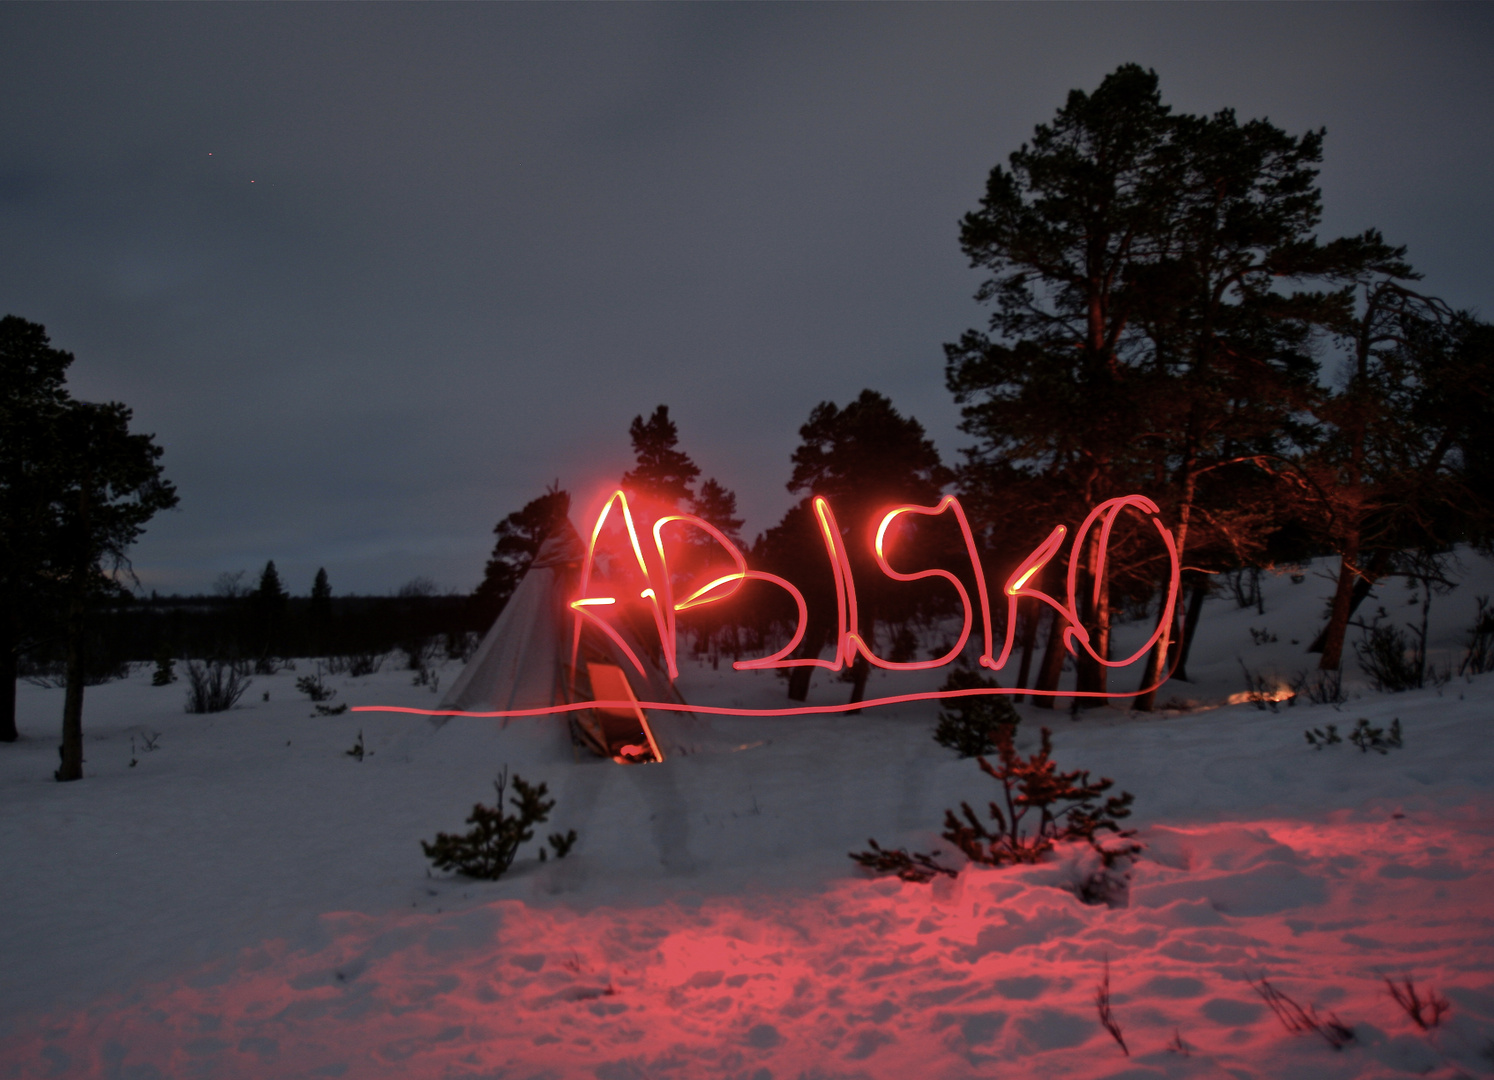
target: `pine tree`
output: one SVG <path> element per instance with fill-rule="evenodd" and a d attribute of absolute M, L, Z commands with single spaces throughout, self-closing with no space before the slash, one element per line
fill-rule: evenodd
<path fill-rule="evenodd" d="M 325 655 L 332 622 L 332 593 L 326 569 L 320 567 L 315 576 L 311 590 L 308 611 L 308 633 L 312 655 L 319 656 Z"/>
<path fill-rule="evenodd" d="M 878 513 L 896 504 L 933 505 L 953 475 L 944 467 L 934 445 L 917 419 L 902 417 L 885 396 L 868 389 L 842 409 L 829 400 L 816 406 L 800 430 L 802 442 L 792 455 L 794 469 L 788 485 L 790 492 L 827 497 L 837 518 L 855 579 L 860 610 L 860 635 L 873 642 L 878 621 L 891 621 L 924 593 L 892 583 L 874 562 L 872 539 Z M 870 665 L 859 657 L 851 672 L 853 702 L 862 700 Z M 807 692 L 809 668 L 800 668 L 806 674 L 790 682 L 791 693 Z M 806 636 L 803 648 L 817 650 L 823 644 Z"/>
<path fill-rule="evenodd" d="M 1341 316 L 1346 298 L 1341 289 L 1370 267 L 1398 274 L 1400 254 L 1373 232 L 1324 244 L 1314 234 L 1322 212 L 1316 178 L 1324 134 L 1290 135 L 1264 121 L 1239 122 L 1229 109 L 1210 117 L 1175 115 L 1161 100 L 1156 74 L 1127 64 L 1105 78 L 1093 95 L 1074 90 L 1053 121 L 991 172 L 981 208 L 964 219 L 960 242 L 972 264 L 992 272 L 976 296 L 994 305 L 989 334 L 971 330 L 947 349 L 947 384 L 963 407 L 964 430 L 977 436 L 961 484 L 992 489 L 1014 473 L 1048 488 L 1018 487 L 1069 524 L 1103 499 L 1143 490 L 1163 505 L 1185 564 L 1225 568 L 1253 558 L 1283 519 L 1276 476 L 1312 441 L 1301 419 L 1317 387 L 1311 334 Z M 1108 657 L 1112 593 L 1149 577 L 1154 587 L 1166 554 L 1137 552 L 1133 566 L 1098 564 L 1098 531 L 1080 559 L 1080 615 L 1097 654 Z M 1106 691 L 1106 668 L 1081 653 L 1079 689 Z M 1062 628 L 1052 623 L 1043 679 L 1056 679 Z M 1156 683 L 1170 658 L 1165 637 L 1152 656 L 1144 683 Z M 1030 508 L 1008 502 L 1004 513 L 1021 518 Z M 1102 571 L 1110 587 L 1093 587 Z"/>
<path fill-rule="evenodd" d="M 1310 648 L 1321 650 L 1320 669 L 1339 669 L 1350 617 L 1376 580 L 1389 574 L 1408 552 L 1436 553 L 1461 541 L 1487 538 L 1494 490 L 1488 481 L 1488 432 L 1494 425 L 1494 330 L 1465 313 L 1453 312 L 1442 302 L 1415 292 L 1391 276 L 1362 281 L 1359 311 L 1335 328 L 1349 356 L 1348 379 L 1316 406 L 1327 435 L 1305 463 L 1312 482 L 1307 500 L 1329 524 L 1321 531 L 1340 561 L 1337 585 L 1324 631 Z"/>
<path fill-rule="evenodd" d="M 270 559 L 262 572 L 257 588 L 251 596 L 251 605 L 258 639 L 257 644 L 261 664 L 265 663 L 270 655 L 279 655 L 281 651 L 285 617 L 289 596 L 282 584 L 274 563 Z"/>
<path fill-rule="evenodd" d="M 494 528 L 497 541 L 485 568 L 484 577 L 472 595 L 475 622 L 483 626 L 490 625 L 503 608 L 545 540 L 553 532 L 568 525 L 570 494 L 560 488 L 558 479 L 543 495 L 527 503 L 522 509 L 503 518 Z"/>
<path fill-rule="evenodd" d="M 1130 815 L 1131 793 L 1105 796 L 1114 783 L 1106 778 L 1091 782 L 1087 769 L 1060 773 L 1052 760 L 1051 732 L 1043 727 L 1039 752 L 1025 758 L 1016 751 L 1010 727 L 1001 727 L 996 736 L 999 765 L 993 765 L 983 756 L 976 758 L 981 770 L 1001 785 L 1001 805 L 992 800 L 987 807 L 995 829 L 991 831 L 966 802 L 961 804 L 961 816 L 946 809 L 944 838 L 959 847 L 971 861 L 989 865 L 1038 862 L 1061 841 L 1087 840 L 1109 860 L 1138 851 L 1140 846 L 1131 842 L 1111 848 L 1102 847 L 1097 834 L 1107 832 L 1127 841 L 1134 831 L 1122 830 L 1118 822 Z"/>
<path fill-rule="evenodd" d="M 44 327 L 9 314 L 0 320 L 0 742 L 14 742 L 18 737 L 15 719 L 15 700 L 19 655 L 43 635 L 45 624 L 62 603 L 48 586 L 56 578 L 49 570 L 49 552 L 43 536 L 54 511 L 43 465 L 51 457 L 55 443 L 55 421 L 70 399 L 64 384 L 66 370 L 73 360 L 72 354 L 52 348 Z"/>
<path fill-rule="evenodd" d="M 636 466 L 622 477 L 622 485 L 625 490 L 667 511 L 677 510 L 681 503 L 691 498 L 691 487 L 700 471 L 687 454 L 676 449 L 678 442 L 677 426 L 669 417 L 669 408 L 661 403 L 647 421 L 639 414 L 630 425 L 630 436 L 636 459 Z"/>
<path fill-rule="evenodd" d="M 699 491 L 690 498 L 690 509 L 692 513 L 720 529 L 729 539 L 740 545 L 740 529 L 744 521 L 736 517 L 737 505 L 735 493 L 721 485 L 714 477 L 702 482 Z"/>
<path fill-rule="evenodd" d="M 438 833 L 434 843 L 420 842 L 424 853 L 438 869 L 452 871 L 477 879 L 497 880 L 510 868 L 520 846 L 533 838 L 533 827 L 546 821 L 555 804 L 555 799 L 546 800 L 547 784 L 530 785 L 515 773 L 511 781 L 516 794 L 508 800 L 516 813 L 510 813 L 503 804 L 509 780 L 506 767 L 494 783 L 497 797 L 493 806 L 476 803 L 466 821 L 474 827 L 465 834 Z M 551 834 L 549 843 L 559 857 L 564 857 L 576 841 L 576 831 L 571 830 L 566 834 Z M 546 852 L 542 849 L 540 859 L 545 860 Z"/>
<path fill-rule="evenodd" d="M 129 567 L 125 553 L 157 511 L 175 506 L 178 500 L 172 485 L 164 479 L 159 461 L 163 452 L 150 435 L 130 433 L 131 410 L 117 402 L 101 404 L 71 402 L 58 415 L 51 454 L 38 466 L 52 495 L 55 515 L 46 525 L 47 541 L 53 545 L 62 594 L 67 598 L 65 627 L 67 686 L 64 702 L 61 761 L 55 775 L 60 782 L 82 779 L 82 713 L 85 677 L 85 647 L 90 609 L 100 598 L 119 596 L 120 588 L 115 576 Z"/>

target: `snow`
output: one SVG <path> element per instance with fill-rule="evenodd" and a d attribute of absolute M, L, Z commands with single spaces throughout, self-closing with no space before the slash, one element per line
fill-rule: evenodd
<path fill-rule="evenodd" d="M 1052 726 L 1058 766 L 1088 768 L 1136 795 L 1134 822 L 1147 846 L 1116 906 L 1083 904 L 1071 889 L 1096 868 L 1083 849 L 1031 868 L 971 868 L 927 886 L 865 876 L 845 855 L 867 843 L 950 852 L 939 834 L 944 808 L 990 799 L 990 780 L 929 738 L 938 707 L 922 702 L 847 716 L 676 721 L 664 765 L 627 767 L 574 756 L 555 721 L 428 720 L 380 712 L 315 717 L 289 671 L 258 678 L 237 710 L 207 717 L 184 714 L 182 686 L 150 687 L 148 671 L 87 691 L 85 782 L 53 782 L 61 690 L 20 686 L 21 742 L 0 752 L 0 1077 L 722 1077 L 757 1080 L 809 1077 L 1453 1077 L 1494 1072 L 1494 675 L 1393 695 L 1372 692 L 1349 659 L 1343 706 L 1218 704 L 1245 687 L 1241 666 L 1286 684 L 1316 661 L 1303 653 L 1331 585 L 1310 568 L 1303 582 L 1266 577 L 1265 614 L 1210 599 L 1190 666 L 1195 682 L 1168 686 L 1160 697 L 1192 706 L 1143 717 L 1115 706 L 1072 716 L 1024 704 L 1019 749 L 1032 749 L 1040 725 Z M 502 766 L 548 786 L 558 806 L 541 833 L 575 828 L 581 839 L 568 859 L 537 863 L 533 846 L 499 883 L 430 875 L 418 841 L 458 828 Z M 1432 660 L 1455 663 L 1478 595 L 1494 592 L 1494 565 L 1465 554 L 1459 589 L 1432 602 Z M 681 678 L 687 699 L 722 704 L 781 705 L 781 681 L 693 663 Z M 329 678 L 341 703 L 426 706 L 435 695 L 392 666 L 366 679 Z M 1254 987 L 1263 980 L 1355 1034 L 1345 1049 L 1285 1028 Z M 1381 756 L 1345 743 L 1314 751 L 1302 731 L 1334 722 L 1345 736 L 1361 717 L 1382 729 L 1399 718 L 1406 745 Z M 1383 979 L 1409 977 L 1452 1005 L 1439 1027 L 1423 1033 L 1391 999 Z M 1094 997 L 1108 964 L 1112 1009 L 1131 1056 L 1100 1025 Z M 1408 621 L 1421 611 L 1398 580 L 1369 600 Z M 811 701 L 843 700 L 847 686 L 817 675 Z M 870 691 L 892 690 L 896 676 L 876 674 Z M 346 755 L 361 731 L 367 757 Z M 1279 640 L 1255 645 L 1251 627 Z"/>

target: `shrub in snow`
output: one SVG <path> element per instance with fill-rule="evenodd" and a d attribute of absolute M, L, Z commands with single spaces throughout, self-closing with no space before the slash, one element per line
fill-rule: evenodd
<path fill-rule="evenodd" d="M 296 680 L 296 689 L 305 694 L 314 703 L 326 702 L 336 695 L 336 691 L 328 687 L 323 683 L 321 666 L 319 663 L 316 674 L 301 677 Z"/>
<path fill-rule="evenodd" d="M 1277 712 L 1280 700 L 1285 700 L 1289 706 L 1294 703 L 1294 695 L 1283 695 L 1278 678 L 1250 669 L 1241 658 L 1237 658 L 1241 666 L 1246 685 L 1247 700 L 1263 711 L 1268 708 L 1273 712 Z"/>
<path fill-rule="evenodd" d="M 1370 678 L 1376 690 L 1383 692 L 1399 692 L 1420 687 L 1422 683 L 1420 657 L 1411 649 L 1405 634 L 1393 625 L 1381 625 L 1378 616 L 1374 623 L 1367 627 L 1363 640 L 1355 645 L 1359 666 Z"/>
<path fill-rule="evenodd" d="M 1361 718 L 1349 739 L 1365 753 L 1373 749 L 1383 755 L 1388 754 L 1389 749 L 1403 747 L 1399 718 L 1393 718 L 1388 735 L 1383 729 L 1372 727 L 1367 719 Z"/>
<path fill-rule="evenodd" d="M 1272 985 L 1264 977 L 1257 983 L 1251 980 L 1250 984 L 1277 1016 L 1287 1030 L 1294 1034 L 1318 1034 L 1336 1050 L 1340 1050 L 1355 1038 L 1353 1030 L 1342 1023 L 1336 1015 L 1330 1012 L 1326 1018 L 1320 1016 L 1314 1005 L 1304 1008 L 1289 996 Z"/>
<path fill-rule="evenodd" d="M 1320 750 L 1327 746 L 1341 743 L 1342 739 L 1338 734 L 1336 725 L 1329 723 L 1326 727 L 1326 732 L 1321 729 L 1312 729 L 1304 732 L 1306 740 L 1314 749 Z"/>
<path fill-rule="evenodd" d="M 1135 830 L 1124 830 L 1116 823 L 1129 815 L 1133 796 L 1126 792 L 1100 800 L 1114 783 L 1106 777 L 1091 783 L 1087 769 L 1060 774 L 1051 759 L 1051 731 L 1043 727 L 1040 751 L 1025 759 L 1014 750 L 1012 725 L 998 725 L 993 734 L 1000 763 L 994 767 L 983 755 L 976 758 L 981 770 L 1001 784 L 1004 809 L 993 801 L 988 806 L 995 830 L 991 831 L 966 802 L 961 804 L 963 820 L 947 809 L 943 837 L 964 852 L 971 861 L 993 866 L 1038 862 L 1061 842 L 1083 840 L 1092 845 L 1106 870 L 1141 850 L 1141 845 L 1129 841 Z M 904 881 L 925 882 L 942 873 L 953 877 L 957 872 L 934 862 L 934 855 L 884 848 L 869 839 L 871 850 L 849 855 L 853 860 L 874 872 L 895 873 Z M 1115 891 L 1113 883 L 1095 889 L 1094 902 L 1106 902 Z M 1109 832 L 1127 843 L 1108 847 L 1101 844 L 1099 834 Z"/>
<path fill-rule="evenodd" d="M 1101 983 L 1097 986 L 1094 997 L 1099 1019 L 1102 1025 L 1119 1046 L 1125 1056 L 1129 1057 L 1129 1050 L 1118 1022 L 1113 1015 L 1110 988 L 1110 980 L 1108 956 L 1104 963 L 1104 970 Z"/>
<path fill-rule="evenodd" d="M 1388 733 L 1383 729 L 1372 726 L 1366 718 L 1360 718 L 1348 739 L 1365 753 L 1374 750 L 1383 755 L 1388 754 L 1389 750 L 1403 747 L 1401 726 L 1398 718 L 1393 719 Z M 1316 728 L 1304 732 L 1306 740 L 1316 750 L 1343 742 L 1334 724 L 1328 724 L 1325 731 Z"/>
<path fill-rule="evenodd" d="M 188 689 L 186 707 L 186 712 L 198 714 L 226 711 L 232 707 L 248 689 L 252 680 L 246 678 L 237 665 L 215 660 L 206 664 L 188 660 L 187 669 Z"/>
<path fill-rule="evenodd" d="M 379 671 L 385 658 L 383 654 L 371 652 L 348 655 L 346 659 L 346 673 L 352 677 L 366 677 Z"/>
<path fill-rule="evenodd" d="M 1299 673 L 1290 686 L 1294 696 L 1304 696 L 1313 705 L 1337 705 L 1347 701 L 1347 696 L 1343 691 L 1341 670 L 1326 671 L 1318 669 L 1310 673 L 1305 671 Z"/>
<path fill-rule="evenodd" d="M 1025 759 L 1015 751 L 1010 729 L 997 729 L 998 765 L 994 766 L 983 756 L 977 759 L 981 769 L 1001 785 L 1001 805 L 994 801 L 987 805 L 994 830 L 988 828 L 967 803 L 961 803 L 962 819 L 947 809 L 943 836 L 962 850 L 971 861 L 991 865 L 1037 862 L 1061 841 L 1086 840 L 1099 850 L 1107 865 L 1141 850 L 1135 842 L 1105 849 L 1099 842 L 1099 833 L 1108 832 L 1124 840 L 1134 835 L 1134 830 L 1124 830 L 1116 823 L 1129 815 L 1133 796 L 1125 791 L 1117 796 L 1104 796 L 1114 783 L 1106 777 L 1091 783 L 1087 769 L 1060 773 L 1051 759 L 1051 732 L 1043 727 L 1040 751 Z"/>
<path fill-rule="evenodd" d="M 169 650 L 163 646 L 157 653 L 155 660 L 156 667 L 153 673 L 151 682 L 153 686 L 164 686 L 176 681 L 177 677 L 174 668 L 174 663 Z"/>
<path fill-rule="evenodd" d="M 1423 997 L 1410 976 L 1406 976 L 1400 985 L 1387 975 L 1384 980 L 1392 997 L 1423 1032 L 1439 1026 L 1441 1019 L 1450 1009 L 1450 1001 L 1429 988 Z"/>
<path fill-rule="evenodd" d="M 939 720 L 933 736 L 936 742 L 955 751 L 963 758 L 974 757 L 997 750 L 996 732 L 1002 725 L 1012 729 L 1020 720 L 1020 716 L 1007 698 L 993 695 L 952 698 L 939 713 Z M 996 687 L 998 683 L 969 668 L 960 667 L 953 670 L 941 690 L 946 691 Z"/>
<path fill-rule="evenodd" d="M 547 784 L 530 785 L 515 773 L 512 780 L 514 794 L 509 801 L 515 813 L 509 814 L 503 805 L 509 780 L 506 767 L 494 783 L 497 797 L 494 807 L 476 803 L 466 822 L 474 827 L 462 835 L 439 833 L 433 843 L 420 842 L 424 853 L 438 869 L 456 872 L 472 878 L 496 880 L 510 868 L 520 846 L 533 838 L 533 826 L 545 822 L 556 801 L 545 799 Z M 558 858 L 564 858 L 576 841 L 576 831 L 571 830 L 566 834 L 553 833 L 548 839 Z M 541 861 L 547 853 L 541 850 Z"/>

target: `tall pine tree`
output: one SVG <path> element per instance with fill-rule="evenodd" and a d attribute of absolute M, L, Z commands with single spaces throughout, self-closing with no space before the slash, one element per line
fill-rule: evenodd
<path fill-rule="evenodd" d="M 482 626 L 490 625 L 502 610 L 547 537 L 557 530 L 567 526 L 570 501 L 569 493 L 560 488 L 558 480 L 545 493 L 499 521 L 493 530 L 498 539 L 486 565 L 483 579 L 472 595 L 475 620 Z"/>
<path fill-rule="evenodd" d="M 692 497 L 691 488 L 700 471 L 687 454 L 677 449 L 678 441 L 677 425 L 670 419 L 668 407 L 660 404 L 647 421 L 639 414 L 630 425 L 630 437 L 636 460 L 635 468 L 624 474 L 621 482 L 624 490 L 661 510 L 674 511 Z"/>

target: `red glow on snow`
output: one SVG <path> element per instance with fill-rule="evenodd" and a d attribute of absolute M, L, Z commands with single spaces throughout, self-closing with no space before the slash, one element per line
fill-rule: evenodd
<path fill-rule="evenodd" d="M 735 670 L 812 667 L 838 672 L 862 659 L 889 672 L 925 670 L 946 666 L 962 653 L 974 628 L 978 601 L 983 646 L 978 663 L 996 672 L 1006 665 L 1014 645 L 1018 603 L 1024 596 L 1049 607 L 1064 621 L 1063 644 L 1072 655 L 1082 648 L 1095 662 L 1110 668 L 1126 667 L 1148 654 L 1171 623 L 1179 589 L 1180 563 L 1173 535 L 1160 519 L 1158 505 L 1141 494 L 1112 498 L 1094 507 L 1073 535 L 1062 601 L 1030 583 L 1061 551 L 1069 531 L 1058 524 L 1010 576 L 1003 590 L 1007 601 L 1005 632 L 998 655 L 985 572 L 970 524 L 958 498 L 950 494 L 932 506 L 904 504 L 882 513 L 871 544 L 876 565 L 891 580 L 908 583 L 931 580 L 946 581 L 960 599 L 963 618 L 958 641 L 943 655 L 931 660 L 891 661 L 878 656 L 862 630 L 855 581 L 842 529 L 827 498 L 816 496 L 810 502 L 832 572 L 836 599 L 835 653 L 831 659 L 790 656 L 805 637 L 809 609 L 803 593 L 787 579 L 750 568 L 742 552 L 720 529 L 696 515 L 671 513 L 654 520 L 652 559 L 646 557 L 626 494 L 617 489 L 605 501 L 590 532 L 577 598 L 569 603 L 575 615 L 571 663 L 577 662 L 582 629 L 588 621 L 609 637 L 641 676 L 646 670 L 643 662 L 605 615 L 622 605 L 611 573 L 599 572 L 599 545 L 609 524 L 626 539 L 620 563 L 633 564 L 646 586 L 638 592 L 655 626 L 667 675 L 672 681 L 679 676 L 676 613 L 733 598 L 747 581 L 764 581 L 786 590 L 798 609 L 794 631 L 786 645 L 767 656 L 734 662 Z M 1120 514 L 1129 509 L 1152 523 L 1167 557 L 1166 595 L 1155 630 L 1133 654 L 1115 661 L 1096 652 L 1079 612 L 1080 571 L 1086 558 L 1093 559 L 1092 601 L 1102 597 L 1112 534 Z M 640 707 L 644 709 L 744 716 L 787 716 L 846 711 L 907 702 L 1007 693 L 1070 698 L 1130 698 L 1139 692 L 980 688 L 957 691 L 933 691 L 888 695 L 840 705 L 756 709 L 657 702 L 586 701 L 535 708 L 483 712 L 364 706 L 355 710 L 483 717 L 525 717 L 602 708 Z M 949 513 L 958 526 L 975 585 L 976 599 L 955 574 L 943 568 L 897 569 L 890 560 L 897 524 L 908 515 L 934 518 Z M 697 575 L 706 582 L 675 598 L 675 575 L 665 527 L 675 536 L 689 528 L 705 533 L 731 563 Z M 608 591 L 593 596 L 593 585 Z"/>

